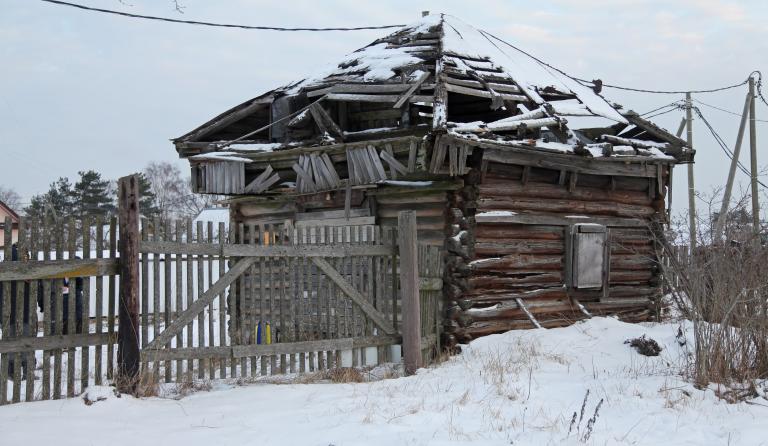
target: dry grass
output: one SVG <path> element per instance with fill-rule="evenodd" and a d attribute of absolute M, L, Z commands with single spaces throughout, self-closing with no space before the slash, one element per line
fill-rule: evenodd
<path fill-rule="evenodd" d="M 762 245 L 759 236 L 753 234 L 750 227 L 731 222 L 727 225 L 724 241 L 712 236 L 706 223 L 713 222 L 713 217 L 700 222 L 701 240 L 711 242 L 697 248 L 695 252 L 687 258 L 675 261 L 664 272 L 666 277 L 678 277 L 678 283 L 668 283 L 674 302 L 683 316 L 693 321 L 694 346 L 688 374 L 698 388 L 703 388 L 712 383 L 724 384 L 728 388 L 768 377 L 768 263 L 768 248 Z M 667 253 L 671 252 L 671 243 L 662 241 Z"/>

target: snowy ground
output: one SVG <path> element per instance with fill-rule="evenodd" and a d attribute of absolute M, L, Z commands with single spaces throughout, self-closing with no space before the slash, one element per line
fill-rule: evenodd
<path fill-rule="evenodd" d="M 419 372 L 416 376 L 356 384 L 252 384 L 244 387 L 216 382 L 212 391 L 202 391 L 182 399 L 115 397 L 107 387 L 89 390 L 91 399 L 104 394 L 108 399 L 87 406 L 81 398 L 0 406 L 0 443 L 11 445 L 30 441 L 62 445 L 131 445 L 144 441 L 171 440 L 166 444 L 209 445 L 420 445 L 471 444 L 493 445 L 600 444 L 749 445 L 768 444 L 768 400 L 760 396 L 749 403 L 728 404 L 715 397 L 714 389 L 696 390 L 680 376 L 690 343 L 680 347 L 676 339 L 678 323 L 632 325 L 605 318 L 597 318 L 567 328 L 510 332 L 480 339 L 443 364 Z M 660 357 L 644 357 L 622 342 L 644 334 L 657 340 L 664 348 Z M 589 418 L 597 418 L 589 435 Z M 586 392 L 589 397 L 580 416 Z"/>

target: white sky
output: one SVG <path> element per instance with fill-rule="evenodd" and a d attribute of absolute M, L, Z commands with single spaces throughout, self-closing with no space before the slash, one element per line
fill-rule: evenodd
<path fill-rule="evenodd" d="M 27 202 L 31 195 L 45 191 L 58 176 L 76 177 L 78 170 L 94 169 L 111 179 L 140 170 L 150 161 L 173 160 L 186 172 L 186 162 L 179 161 L 169 139 L 181 135 L 229 107 L 303 76 L 390 31 L 329 32 L 325 33 L 231 30 L 155 22 L 91 13 L 32 0 L 0 0 L 0 184 L 16 189 Z M 640 88 L 682 90 L 714 87 L 739 82 L 756 68 L 768 73 L 768 2 L 761 0 L 737 2 L 710 0 L 650 1 L 630 0 L 471 1 L 316 1 L 180 0 L 186 13 L 176 13 L 170 0 L 75 0 L 88 5 L 143 14 L 217 22 L 295 27 L 355 26 L 409 23 L 419 19 L 421 10 L 450 13 L 503 38 L 578 77 Z M 697 152 L 696 187 L 704 191 L 725 183 L 728 162 L 703 125 L 696 121 L 694 142 Z M 642 113 L 680 98 L 676 96 L 637 94 L 605 89 L 605 97 Z M 741 111 L 746 92 L 746 88 L 693 97 L 729 110 Z M 732 147 L 739 118 L 701 106 L 703 112 Z M 675 214 L 686 209 L 685 167 L 676 168 L 674 198 Z M 759 165 L 768 166 L 768 123 L 758 123 Z M 682 114 L 676 111 L 654 120 L 674 133 Z M 758 118 L 768 119 L 768 107 L 758 103 Z M 748 146 L 743 147 L 742 162 L 748 166 Z"/>

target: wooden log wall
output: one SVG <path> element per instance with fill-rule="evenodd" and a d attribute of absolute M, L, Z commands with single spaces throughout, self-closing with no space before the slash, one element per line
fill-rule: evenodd
<path fill-rule="evenodd" d="M 483 176 L 475 170 L 465 177 L 464 187 L 448 194 L 451 205 L 451 236 L 447 241 L 448 256 L 446 266 L 444 344 L 450 346 L 484 335 L 515 329 L 562 326 L 595 314 L 616 314 L 627 320 L 648 320 L 661 293 L 654 238 L 650 229 L 663 217 L 664 203 L 655 179 L 590 175 L 491 162 L 485 164 Z M 569 223 L 599 221 L 608 226 L 609 253 L 607 289 L 589 290 L 569 288 L 566 276 L 570 228 Z M 530 218 L 513 222 L 506 215 Z M 477 221 L 478 214 L 485 217 Z"/>

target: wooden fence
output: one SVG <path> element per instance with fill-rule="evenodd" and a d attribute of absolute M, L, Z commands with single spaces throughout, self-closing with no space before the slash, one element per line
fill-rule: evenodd
<path fill-rule="evenodd" d="M 2 308 L 0 351 L 0 404 L 37 399 L 55 399 L 74 396 L 92 384 L 100 385 L 110 380 L 115 366 L 116 312 L 116 276 L 118 267 L 115 219 L 104 220 L 87 218 L 82 220 L 71 219 L 56 223 L 20 219 L 15 258 L 9 229 L 3 235 L 5 240 L 0 280 Z M 11 228 L 10 220 L 6 220 L 5 228 Z M 36 377 L 35 369 L 40 369 L 41 376 Z M 72 297 L 82 295 L 82 299 Z"/>
<path fill-rule="evenodd" d="M 400 359 L 402 344 L 407 364 L 421 365 L 437 357 L 441 320 L 442 259 L 439 248 L 408 243 L 413 249 L 403 250 L 397 228 L 368 226 L 294 227 L 290 225 L 234 226 L 226 230 L 222 224 L 181 222 L 143 221 L 137 235 L 137 273 L 134 280 L 126 280 L 130 249 L 120 253 L 117 220 L 87 219 L 60 222 L 21 220 L 15 257 L 9 230 L 4 233 L 5 246 L 0 267 L 0 316 L 0 403 L 74 397 L 89 386 L 113 383 L 119 373 L 126 373 L 131 341 L 140 353 L 140 367 L 135 378 L 147 382 L 187 382 L 197 379 L 247 378 L 351 366 L 370 366 Z M 135 287 L 137 310 L 132 314 L 129 297 Z M 118 355 L 118 338 L 124 353 Z"/>
<path fill-rule="evenodd" d="M 156 378 L 169 382 L 194 379 L 248 377 L 320 370 L 336 366 L 374 365 L 391 359 L 387 347 L 401 342 L 396 330 L 400 320 L 396 246 L 393 231 L 375 226 L 293 227 L 283 225 L 235 226 L 230 231 L 199 223 L 194 227 L 180 222 L 175 225 L 156 224 L 142 224 L 141 259 L 141 342 L 143 363 L 151 368 Z M 230 282 L 216 288 L 244 260 L 248 264 L 234 273 Z M 377 316 L 392 329 L 388 334 L 376 323 Z M 366 314 L 362 306 L 374 311 Z"/>

